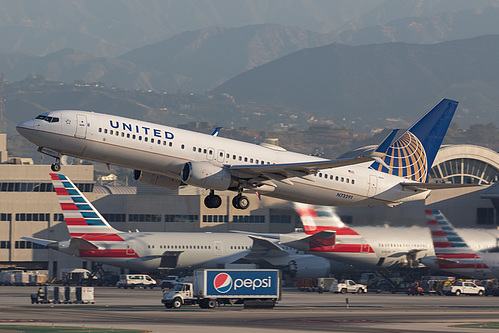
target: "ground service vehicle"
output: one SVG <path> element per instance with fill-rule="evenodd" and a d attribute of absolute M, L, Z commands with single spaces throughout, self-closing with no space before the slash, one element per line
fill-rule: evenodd
<path fill-rule="evenodd" d="M 120 276 L 120 280 L 115 285 L 119 288 L 124 287 L 122 288 L 127 289 L 129 287 L 132 289 L 136 287 L 145 287 L 143 288 L 150 287 L 151 289 L 156 286 L 157 282 L 148 275 L 142 274 L 131 274 L 127 275 L 122 275 Z"/>
<path fill-rule="evenodd" d="M 195 271 L 193 281 L 176 284 L 174 290 L 163 293 L 162 303 L 168 308 L 179 308 L 183 305 L 192 305 L 197 304 L 202 308 L 214 308 L 221 304 L 244 304 L 244 308 L 273 308 L 276 303 L 280 298 L 280 291 L 281 279 L 279 270 L 274 270 L 248 269 L 250 270 L 236 269 L 221 270 L 213 269 Z"/>
<path fill-rule="evenodd" d="M 477 286 L 475 283 L 471 282 L 463 282 L 459 281 L 454 283 L 454 285 L 450 285 L 444 286 L 443 291 L 446 295 L 454 295 L 458 296 L 462 294 L 471 295 L 476 295 L 481 296 L 485 294 L 485 288 L 481 286 Z"/>
<path fill-rule="evenodd" d="M 344 282 L 336 283 L 332 284 L 330 290 L 331 292 L 336 293 L 343 293 L 343 294 L 348 292 L 351 293 L 363 293 L 367 292 L 367 286 L 363 284 L 358 284 L 356 283 L 352 280 L 344 280 Z"/>
<path fill-rule="evenodd" d="M 169 289 L 174 288 L 174 286 L 182 281 L 183 279 L 179 278 L 181 277 L 170 275 L 172 276 L 167 276 L 165 279 L 161 280 L 161 281 L 160 285 L 162 289 L 168 288 Z"/>

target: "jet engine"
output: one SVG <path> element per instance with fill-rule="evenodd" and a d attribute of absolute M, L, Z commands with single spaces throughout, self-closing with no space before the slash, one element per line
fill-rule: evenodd
<path fill-rule="evenodd" d="M 327 277 L 331 273 L 330 264 L 329 260 L 319 257 L 311 255 L 301 255 L 293 257 L 282 269 L 284 274 L 288 275 L 292 278 L 297 279 L 315 277 Z"/>
<path fill-rule="evenodd" d="M 182 169 L 181 176 L 182 181 L 186 184 L 213 190 L 227 190 L 233 187 L 237 187 L 237 182 L 230 173 L 227 168 L 222 167 L 206 162 L 187 162 Z"/>
<path fill-rule="evenodd" d="M 178 188 L 181 184 L 181 180 L 174 179 L 163 175 L 159 175 L 152 173 L 146 172 L 139 170 L 133 170 L 132 177 L 133 175 L 133 179 L 143 184 L 169 189 L 173 190 Z"/>

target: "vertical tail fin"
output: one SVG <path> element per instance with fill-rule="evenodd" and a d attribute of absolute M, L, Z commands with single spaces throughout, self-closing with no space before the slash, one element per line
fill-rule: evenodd
<path fill-rule="evenodd" d="M 401 177 L 420 182 L 425 182 L 428 172 L 431 167 L 452 119 L 459 102 L 447 99 L 443 99 L 411 127 L 387 149 L 380 150 L 377 148 L 376 153 L 381 154 L 381 162 L 375 162 L 370 165 L 372 169 L 395 175 Z"/>
<path fill-rule="evenodd" d="M 69 178 L 61 174 L 50 173 L 54 189 L 56 193 L 63 212 L 64 219 L 71 237 L 79 237 L 89 241 L 110 240 L 122 241 L 121 237 L 115 234 L 120 232 L 113 228 L 86 198 L 73 183 Z"/>
<path fill-rule="evenodd" d="M 431 232 L 435 254 L 437 258 L 437 262 L 440 269 L 468 276 L 474 276 L 476 272 L 481 271 L 488 270 L 487 265 L 483 263 L 482 259 L 477 252 L 470 248 L 464 240 L 459 235 L 451 224 L 439 210 L 425 210 L 428 225 Z"/>

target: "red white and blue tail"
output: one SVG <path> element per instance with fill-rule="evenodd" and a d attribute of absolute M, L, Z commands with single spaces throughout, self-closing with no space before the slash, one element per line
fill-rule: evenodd
<path fill-rule="evenodd" d="M 431 232 L 437 264 L 440 269 L 467 276 L 474 276 L 476 272 L 481 272 L 488 271 L 489 269 L 477 252 L 471 249 L 463 239 L 456 231 L 452 225 L 439 210 L 425 210 L 428 225 Z"/>
<path fill-rule="evenodd" d="M 128 248 L 127 244 L 121 236 L 123 233 L 113 228 L 86 198 L 73 183 L 70 179 L 61 174 L 50 173 L 50 176 L 62 210 L 64 218 L 66 224 L 71 238 L 68 253 L 98 261 L 109 260 L 118 260 L 121 258 L 133 258 L 138 257 L 137 253 L 132 249 Z"/>
<path fill-rule="evenodd" d="M 50 175 L 52 180 L 53 186 L 58 198 L 64 217 L 71 238 L 76 237 L 80 237 L 90 241 L 95 237 L 99 237 L 103 235 L 117 234 L 119 231 L 113 228 L 86 198 L 73 183 L 70 179 L 63 175 L 51 173 Z"/>
<path fill-rule="evenodd" d="M 325 206 L 317 206 L 299 203 L 295 203 L 295 209 L 299 215 L 303 225 L 305 233 L 309 235 L 318 235 L 326 232 L 335 233 L 335 238 L 334 243 L 315 247 L 311 244 L 309 251 L 339 253 L 375 253 L 370 245 L 366 243 L 360 234 L 342 222 L 340 218 L 335 212 L 333 207 Z M 340 241 L 337 240 L 340 236 Z"/>

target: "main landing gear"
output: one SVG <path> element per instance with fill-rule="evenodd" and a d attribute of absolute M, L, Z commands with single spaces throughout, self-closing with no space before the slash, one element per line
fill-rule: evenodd
<path fill-rule="evenodd" d="M 218 208 L 221 206 L 222 200 L 220 196 L 215 194 L 214 190 L 210 190 L 210 194 L 204 198 L 204 203 L 207 208 Z M 239 194 L 235 196 L 232 200 L 232 204 L 234 208 L 243 210 L 248 208 L 250 204 L 250 202 L 248 198 L 240 193 Z"/>
<path fill-rule="evenodd" d="M 204 203 L 207 208 L 218 208 L 221 206 L 222 200 L 220 196 L 214 194 L 214 190 L 210 190 L 210 194 L 204 199 Z"/>

